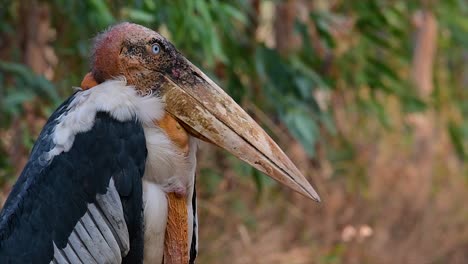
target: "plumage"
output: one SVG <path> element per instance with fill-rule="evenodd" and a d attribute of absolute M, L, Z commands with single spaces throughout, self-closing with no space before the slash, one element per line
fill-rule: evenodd
<path fill-rule="evenodd" d="M 127 233 L 131 245 L 142 239 L 143 226 L 142 215 L 142 193 L 141 182 L 144 171 L 146 151 L 143 128 L 135 119 L 123 122 L 117 121 L 106 113 L 98 112 L 92 130 L 77 134 L 73 145 L 82 147 L 78 148 L 71 147 L 69 151 L 59 154 L 49 163 L 42 165 L 35 157 L 51 150 L 50 135 L 40 135 L 45 138 L 34 147 L 30 160 L 12 191 L 15 195 L 9 197 L 0 216 L 0 263 L 29 263 L 32 259 L 40 263 L 49 263 L 54 256 L 54 245 L 60 250 L 66 248 L 70 237 L 78 222 L 83 223 L 86 230 L 88 207 L 96 208 L 97 197 L 108 192 L 111 177 L 115 177 L 115 187 L 119 193 L 127 227 L 133 231 Z M 46 124 L 44 132 L 51 131 L 56 120 L 52 119 Z M 142 252 L 132 252 L 132 247 L 129 254 L 137 260 L 142 258 Z M 118 153 L 127 153 L 126 159 L 123 163 Z M 116 153 L 116 155 L 102 155 L 102 153 Z M 86 149 L 86 153 L 79 151 Z M 141 149 L 134 147 L 140 145 Z M 62 112 L 67 108 L 62 107 Z"/>
<path fill-rule="evenodd" d="M 130 23 L 122 23 L 110 28 L 96 38 L 92 53 L 91 71 L 85 76 L 80 89 L 62 104 L 52 115 L 34 145 L 29 160 L 11 192 L 0 214 L 0 263 L 163 263 L 167 264 L 194 263 L 198 252 L 198 224 L 195 182 L 197 144 L 199 139 L 218 145 L 285 185 L 311 199 L 320 200 L 315 191 L 296 167 L 259 125 L 218 86 L 174 48 L 165 38 L 150 29 Z"/>
<path fill-rule="evenodd" d="M 132 87 L 126 86 L 124 80 L 110 80 L 91 90 L 77 92 L 58 108 L 48 121 L 33 148 L 30 159 L 7 200 L 0 216 L 0 263 L 9 262 L 24 263 L 31 259 L 45 263 L 51 261 L 55 254 L 57 260 L 64 258 L 70 261 L 77 256 L 82 258 L 93 257 L 97 263 L 102 263 L 103 252 L 114 251 L 112 255 L 106 256 L 110 263 L 117 263 L 121 260 L 128 263 L 135 263 L 143 259 L 143 199 L 142 180 L 146 170 L 154 172 L 157 169 L 145 170 L 148 152 L 146 146 L 145 130 L 155 129 L 152 120 L 160 117 L 163 105 L 158 97 L 140 97 Z M 124 104 L 109 100 L 109 93 L 114 98 L 128 102 Z M 100 234 L 101 244 L 96 241 L 96 234 Z M 84 250 L 83 245 L 89 254 L 80 253 Z M 148 116 L 145 111 L 154 115 Z M 155 133 L 147 133 L 153 137 Z"/>

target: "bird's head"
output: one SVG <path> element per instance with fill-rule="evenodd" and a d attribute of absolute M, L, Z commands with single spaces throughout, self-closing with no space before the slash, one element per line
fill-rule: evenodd
<path fill-rule="evenodd" d="M 255 121 L 228 95 L 208 77 L 176 50 L 172 44 L 159 34 L 145 27 L 130 23 L 123 23 L 112 27 L 97 37 L 93 51 L 91 77 L 98 83 L 123 75 L 129 83 L 144 94 L 152 93 L 163 98 L 165 102 L 165 110 L 179 122 L 192 135 L 225 149 L 281 183 L 310 198 L 319 201 L 319 197 L 315 191 L 297 168 L 277 145 Z"/>
<path fill-rule="evenodd" d="M 173 45 L 158 33 L 142 26 L 130 23 L 121 23 L 96 36 L 92 58 L 92 70 L 93 76 L 97 82 L 102 82 L 106 80 L 120 76 L 125 76 L 128 83 L 134 85 L 137 89 L 157 91 L 161 83 L 157 80 L 163 75 L 169 75 L 176 78 L 180 77 L 180 73 L 188 68 L 182 55 L 177 51 Z"/>

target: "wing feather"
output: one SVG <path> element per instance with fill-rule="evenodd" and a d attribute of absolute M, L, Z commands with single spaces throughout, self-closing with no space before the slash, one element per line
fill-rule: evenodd
<path fill-rule="evenodd" d="M 112 118 L 109 114 L 102 112 L 97 113 L 91 130 L 76 134 L 72 147 L 66 152 L 60 153 L 47 163 L 43 156 L 54 147 L 52 135 L 60 117 L 69 111 L 69 105 L 73 100 L 72 96 L 51 117 L 41 133 L 33 149 L 29 160 L 0 213 L 0 263 L 141 263 L 143 255 L 142 179 L 147 154 L 143 127 L 137 120 L 119 121 Z"/>

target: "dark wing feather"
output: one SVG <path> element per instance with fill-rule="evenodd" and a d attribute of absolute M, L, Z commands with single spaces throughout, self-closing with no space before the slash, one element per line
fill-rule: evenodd
<path fill-rule="evenodd" d="M 196 189 L 194 186 L 192 200 L 193 220 L 193 230 L 191 243 L 190 248 L 190 252 L 189 264 L 194 264 L 197 256 L 197 233 L 198 228 L 197 223 L 197 214 L 196 193 Z M 194 185 L 196 185 L 196 178 L 195 176 Z"/>
<path fill-rule="evenodd" d="M 41 155 L 53 148 L 52 135 L 58 117 L 67 111 L 70 98 L 53 114 L 45 126 L 32 151 L 30 159 L 14 187 L 0 214 L 0 263 L 50 263 L 54 258 L 54 244 L 58 249 L 68 250 L 67 244 L 76 226 L 82 224 L 81 218 L 89 211 L 89 205 L 100 207 L 95 197 L 107 194 L 111 177 L 119 196 L 129 236 L 130 250 L 122 262 L 137 263 L 142 261 L 143 249 L 142 181 L 147 153 L 143 128 L 136 120 L 120 123 L 105 113 L 98 113 L 93 127 L 90 131 L 77 134 L 72 148 L 67 152 L 59 154 L 48 164 Z"/>

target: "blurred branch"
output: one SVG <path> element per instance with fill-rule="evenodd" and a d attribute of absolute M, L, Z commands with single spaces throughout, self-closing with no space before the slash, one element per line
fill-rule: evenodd
<path fill-rule="evenodd" d="M 414 16 L 414 23 L 418 31 L 416 35 L 416 43 L 414 51 L 411 76 L 414 83 L 419 93 L 423 98 L 427 99 L 433 90 L 433 71 L 437 40 L 437 22 L 433 14 L 429 11 L 419 11 Z"/>
<path fill-rule="evenodd" d="M 434 136 L 436 132 L 435 118 L 432 110 L 419 113 L 412 113 L 407 118 L 413 126 L 415 135 L 413 157 L 413 161 L 418 168 L 418 172 L 409 180 L 408 184 L 412 184 L 420 187 L 419 191 L 414 195 L 413 199 L 414 207 L 418 210 L 423 210 L 427 200 L 429 200 L 431 180 L 433 176 L 433 163 L 435 156 L 436 145 L 434 141 Z M 430 11 L 418 11 L 414 16 L 414 23 L 417 29 L 415 46 L 411 70 L 411 77 L 419 95 L 423 98 L 427 100 L 433 91 L 433 72 L 436 49 L 437 37 L 437 23 L 435 17 Z"/>
<path fill-rule="evenodd" d="M 296 12 L 297 0 L 288 0 L 279 3 L 276 5 L 274 25 L 274 29 L 276 48 L 279 52 L 283 54 L 287 54 L 292 49 L 298 45 L 298 40 L 294 34 L 294 26 L 297 15 Z"/>
<path fill-rule="evenodd" d="M 24 0 L 20 2 L 21 24 L 23 26 L 21 42 L 24 51 L 23 59 L 24 63 L 30 67 L 36 74 L 44 75 L 47 79 L 51 80 L 53 77 L 53 67 L 58 63 L 53 49 L 49 43 L 55 39 L 55 31 L 51 28 L 50 21 L 50 8 L 44 3 L 39 4 L 37 0 L 27 1 Z"/>

